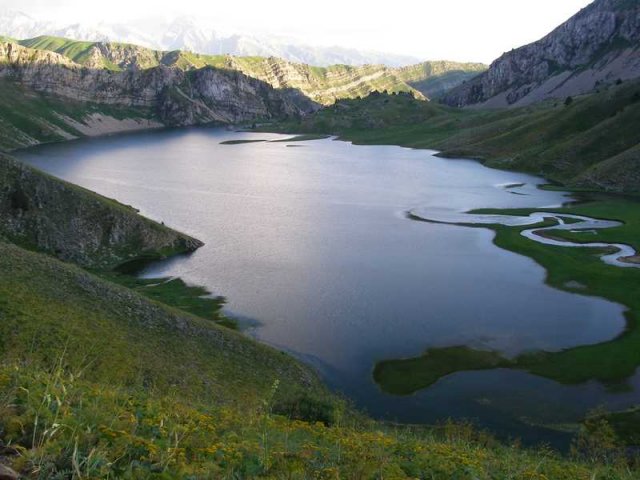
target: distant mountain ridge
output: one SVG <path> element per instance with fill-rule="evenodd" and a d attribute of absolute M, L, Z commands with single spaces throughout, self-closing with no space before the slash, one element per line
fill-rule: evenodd
<path fill-rule="evenodd" d="M 416 98 L 425 98 L 412 84 L 431 94 L 438 94 L 451 82 L 462 82 L 461 77 L 472 77 L 485 66 L 458 64 L 447 62 L 429 62 L 406 69 L 393 69 L 382 65 L 313 67 L 276 58 L 218 56 L 204 55 L 181 51 L 158 51 L 130 44 L 80 41 L 45 36 L 21 41 L 0 37 L 0 79 L 3 95 L 0 99 L 0 148 L 7 150 L 51 141 L 164 126 L 181 126 L 213 123 L 234 124 L 304 116 L 338 99 L 365 96 L 374 91 L 411 92 Z"/>
<path fill-rule="evenodd" d="M 453 106 L 475 105 L 493 107 L 526 105 L 549 98 L 564 98 L 593 91 L 601 85 L 640 77 L 640 3 L 636 0 L 596 0 L 539 41 L 508 52 L 496 60 L 485 73 L 448 93 L 443 99 L 444 103 Z"/>
<path fill-rule="evenodd" d="M 265 82 L 245 75 L 241 71 L 211 67 L 189 70 L 160 65 L 145 69 L 116 71 L 104 68 L 91 68 L 83 66 L 56 52 L 29 48 L 13 42 L 0 42 L 0 84 L 3 94 L 0 100 L 0 148 L 9 149 L 51 141 L 154 127 L 195 125 L 215 122 L 229 124 L 267 119 L 299 116 L 317 109 L 318 105 L 297 91 L 290 89 L 276 89 Z"/>
<path fill-rule="evenodd" d="M 48 35 L 88 41 L 105 42 L 123 42 L 136 44 L 158 50 L 185 50 L 204 54 L 219 55 L 278 57 L 289 61 L 317 66 L 327 66 L 337 64 L 353 65 L 382 64 L 393 67 L 403 66 L 418 63 L 420 59 L 410 56 L 379 52 L 373 52 L 335 46 L 325 47 L 300 44 L 294 40 L 267 35 L 251 35 L 235 32 L 223 32 L 187 15 L 167 21 L 151 22 L 140 24 L 135 22 L 118 24 L 108 23 L 98 23 L 94 25 L 78 24 L 62 24 L 36 19 L 22 12 L 14 10 L 0 12 L 0 35 L 16 38 L 30 38 L 42 35 Z"/>
<path fill-rule="evenodd" d="M 178 50 L 168 51 L 154 50 L 131 44 L 104 42 L 88 42 L 48 36 L 41 36 L 32 39 L 10 40 L 24 47 L 38 50 L 55 52 L 80 65 L 94 69 L 105 69 L 113 71 L 135 71 L 163 66 L 185 70 L 194 70 L 208 66 L 239 71 L 248 76 L 265 82 L 277 89 L 296 89 L 315 102 L 326 105 L 340 99 L 368 95 L 371 91 L 412 92 L 419 98 L 437 98 L 449 89 L 475 76 L 487 67 L 482 64 L 449 62 L 445 61 L 425 62 L 407 67 L 393 68 L 382 65 L 364 65 L 360 66 L 334 65 L 327 67 L 315 67 L 274 57 L 241 57 L 226 55 L 207 55 Z"/>

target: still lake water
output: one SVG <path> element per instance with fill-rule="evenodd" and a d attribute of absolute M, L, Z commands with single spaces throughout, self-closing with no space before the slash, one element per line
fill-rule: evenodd
<path fill-rule="evenodd" d="M 411 209 L 557 206 L 568 200 L 565 194 L 535 189 L 541 178 L 486 168 L 474 161 L 441 159 L 428 152 L 389 146 L 357 146 L 330 139 L 296 143 L 274 142 L 220 145 L 225 140 L 284 139 L 282 135 L 233 132 L 221 129 L 197 128 L 148 132 L 44 146 L 20 152 L 17 157 L 50 173 L 140 209 L 141 213 L 200 239 L 207 244 L 192 255 L 153 264 L 142 273 L 146 276 L 178 276 L 228 298 L 227 312 L 244 319 L 248 334 L 291 353 L 317 368 L 327 383 L 374 416 L 405 422 L 434 422 L 448 417 L 472 419 L 497 433 L 562 444 L 567 436 L 539 425 L 567 423 L 600 404 L 619 409 L 640 401 L 640 375 L 630 380 L 631 388 L 614 394 L 595 382 L 569 387 L 521 372 L 502 370 L 457 373 L 408 398 L 382 394 L 370 377 L 376 360 L 419 355 L 425 348 L 463 344 L 500 350 L 510 355 L 533 349 L 555 350 L 612 339 L 624 329 L 623 307 L 609 301 L 562 292 L 544 285 L 545 271 L 532 260 L 494 247 L 490 230 L 414 222 L 404 216 Z"/>

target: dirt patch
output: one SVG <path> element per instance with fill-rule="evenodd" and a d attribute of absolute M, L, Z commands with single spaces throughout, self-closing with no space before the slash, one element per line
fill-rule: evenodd
<path fill-rule="evenodd" d="M 164 125 L 158 122 L 141 118 L 135 118 L 119 119 L 98 113 L 94 113 L 82 119 L 82 123 L 66 116 L 60 117 L 70 126 L 84 135 L 91 137 L 123 132 L 144 130 L 163 127 Z"/>

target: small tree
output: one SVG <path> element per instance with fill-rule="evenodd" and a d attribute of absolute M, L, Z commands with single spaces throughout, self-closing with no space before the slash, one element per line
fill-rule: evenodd
<path fill-rule="evenodd" d="M 564 102 L 565 106 L 568 106 L 572 104 L 573 102 L 573 98 L 572 96 L 568 96 Z"/>
<path fill-rule="evenodd" d="M 574 457 L 580 458 L 597 463 L 601 462 L 610 464 L 619 459 L 621 452 L 621 444 L 614 429 L 607 420 L 606 415 L 602 409 L 597 409 L 586 416 L 581 430 L 573 441 L 571 447 L 571 452 Z"/>

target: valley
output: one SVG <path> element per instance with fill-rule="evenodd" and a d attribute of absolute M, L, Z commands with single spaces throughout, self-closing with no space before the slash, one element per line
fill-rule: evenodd
<path fill-rule="evenodd" d="M 167 220 L 206 243 L 192 255 L 153 263 L 141 270 L 142 278 L 179 278 L 227 298 L 223 311 L 251 336 L 286 351 L 317 369 L 325 382 L 374 417 L 412 423 L 435 423 L 439 418 L 474 419 L 478 425 L 506 438 L 515 432 L 526 442 L 545 441 L 566 448 L 570 435 L 540 424 L 577 424 L 590 409 L 606 403 L 618 409 L 632 407 L 638 400 L 635 388 L 622 397 L 601 389 L 588 393 L 582 383 L 592 375 L 586 365 L 574 389 L 550 382 L 543 387 L 526 375 L 514 380 L 514 387 L 490 392 L 468 371 L 414 397 L 388 396 L 377 388 L 371 370 L 379 360 L 415 355 L 425 349 L 458 344 L 495 349 L 493 367 L 506 367 L 498 351 L 512 357 L 532 350 L 556 352 L 615 339 L 632 324 L 625 312 L 627 303 L 598 290 L 597 297 L 583 296 L 581 289 L 554 289 L 544 285 L 545 270 L 528 259 L 513 256 L 494 247 L 487 231 L 470 232 L 454 226 L 415 223 L 405 217 L 405 211 L 439 212 L 442 208 L 525 207 L 559 206 L 570 200 L 564 192 L 538 190 L 539 178 L 489 169 L 473 161 L 441 159 L 427 151 L 385 146 L 356 146 L 326 138 L 296 142 L 302 148 L 289 148 L 288 137 L 276 134 L 226 131 L 222 129 L 196 129 L 185 131 L 156 132 L 38 147 L 18 153 L 21 160 L 70 181 L 140 208 L 142 213 L 157 220 Z M 637 361 L 631 356 L 626 366 L 617 360 L 616 378 L 632 377 Z M 504 405 L 505 399 L 533 395 L 537 403 L 522 402 L 519 408 Z M 456 285 L 467 300 L 461 305 L 442 278 Z M 579 375 L 579 369 L 558 366 L 558 374 Z M 619 285 L 636 277 L 639 272 L 626 272 Z M 422 377 L 411 368 L 406 375 L 413 382 Z M 521 421 L 535 410 L 538 423 Z M 620 345 L 614 341 L 610 350 L 618 356 Z M 394 371 L 390 377 L 397 381 L 407 378 Z M 559 391 L 566 401 L 557 412 Z M 552 402 L 539 398 L 542 390 Z M 189 152 L 178 159 L 174 152 Z M 602 364 L 595 355 L 593 367 Z M 472 313 L 482 308 L 483 316 Z"/>
<path fill-rule="evenodd" d="M 122 8 L 123 23 L 69 24 L 66 18 L 39 22 L 22 13 L 0 11 L 0 319 L 0 480 L 39 479 L 147 478 L 552 479 L 639 479 L 640 333 L 638 325 L 640 226 L 640 4 L 627 0 L 594 0 L 540 39 L 505 52 L 490 63 L 418 59 L 407 55 L 334 47 L 312 47 L 259 33 L 229 35 L 202 28 L 198 20 L 175 16 L 133 26 Z M 502 14 L 470 19 L 476 5 L 467 5 L 438 42 L 477 53 L 492 35 L 499 40 Z M 393 22 L 385 20 L 385 44 L 438 30 L 444 20 L 429 15 L 445 6 L 434 3 Z M 350 37 L 372 35 L 363 19 L 381 14 L 371 8 L 347 24 Z M 347 16 L 347 4 L 324 28 L 336 35 Z M 297 9 L 272 9 L 259 23 L 270 23 Z M 527 23 L 560 7 L 530 7 Z M 305 21 L 294 26 L 309 31 L 319 27 Z M 489 24 L 479 36 L 475 23 Z"/>

